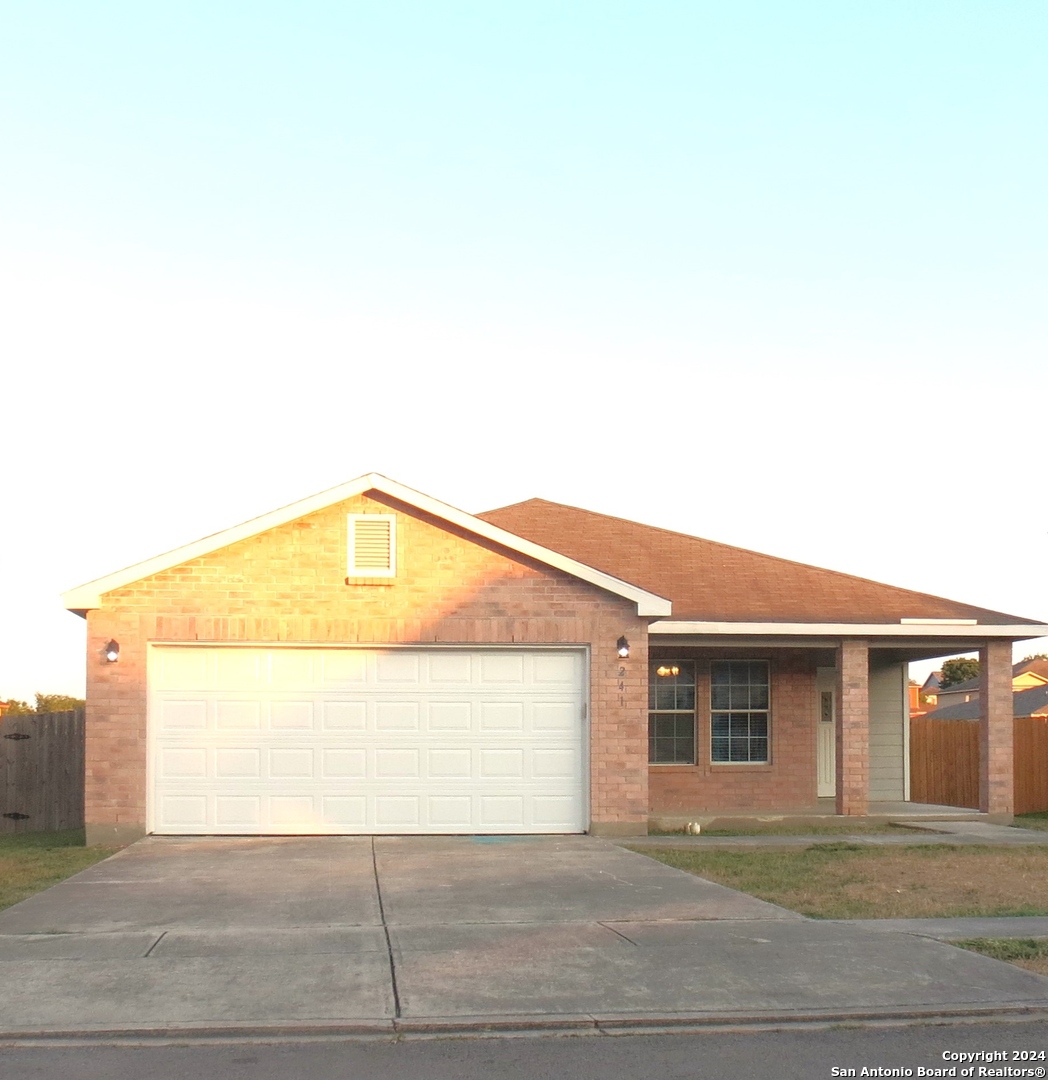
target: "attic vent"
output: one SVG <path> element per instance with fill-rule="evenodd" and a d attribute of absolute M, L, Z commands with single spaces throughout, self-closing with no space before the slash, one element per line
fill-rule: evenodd
<path fill-rule="evenodd" d="M 393 577 L 395 573 L 395 516 L 382 514 L 348 515 L 348 573 L 350 577 Z"/>

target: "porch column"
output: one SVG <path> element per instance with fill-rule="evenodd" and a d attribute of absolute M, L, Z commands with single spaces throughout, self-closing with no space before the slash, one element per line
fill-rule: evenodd
<path fill-rule="evenodd" d="M 837 650 L 838 706 L 836 720 L 836 813 L 840 815 L 862 816 L 868 813 L 869 787 L 869 655 L 868 642 L 864 640 L 844 639 Z"/>
<path fill-rule="evenodd" d="M 1014 811 L 1012 655 L 1011 641 L 987 641 L 980 651 L 980 724 L 979 787 L 980 809 L 984 812 L 1010 818 Z"/>

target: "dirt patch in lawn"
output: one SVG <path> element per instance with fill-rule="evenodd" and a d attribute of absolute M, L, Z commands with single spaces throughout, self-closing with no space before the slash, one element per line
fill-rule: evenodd
<path fill-rule="evenodd" d="M 25 833 L 0 836 L 0 909 L 9 907 L 51 886 L 107 857 L 119 849 L 112 847 L 84 847 L 84 830 L 65 830 L 58 832 Z"/>
<path fill-rule="evenodd" d="M 636 848 L 637 852 L 814 918 L 893 918 L 1048 915 L 1048 849 L 937 845 L 876 848 L 832 842 L 792 850 L 757 848 L 741 851 Z"/>

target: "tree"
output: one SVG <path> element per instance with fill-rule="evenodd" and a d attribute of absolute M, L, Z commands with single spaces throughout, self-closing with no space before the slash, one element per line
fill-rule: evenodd
<path fill-rule="evenodd" d="M 84 707 L 86 703 L 84 699 L 61 694 L 44 694 L 37 692 L 35 696 L 36 705 L 35 712 L 39 714 L 68 711 Z"/>
<path fill-rule="evenodd" d="M 1048 660 L 1048 654 L 1044 653 L 1039 653 L 1037 654 L 1033 654 L 1023 657 L 1021 662 L 1024 663 L 1031 661 L 1044 660 Z"/>
<path fill-rule="evenodd" d="M 35 706 L 18 699 L 11 699 L 7 701 L 2 713 L 8 716 L 70 711 L 84 707 L 86 703 L 84 699 L 62 694 L 45 694 L 37 692 L 35 696 Z"/>
<path fill-rule="evenodd" d="M 959 657 L 946 660 L 942 665 L 942 676 L 940 680 L 940 689 L 945 689 L 979 676 L 979 659 Z"/>
<path fill-rule="evenodd" d="M 30 714 L 35 711 L 33 707 L 23 700 L 15 699 L 9 699 L 5 704 L 3 711 L 3 715 L 21 715 Z"/>

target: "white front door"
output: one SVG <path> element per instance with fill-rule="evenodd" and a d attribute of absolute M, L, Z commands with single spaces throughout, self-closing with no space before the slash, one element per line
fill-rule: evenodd
<path fill-rule="evenodd" d="M 174 834 L 565 833 L 585 830 L 585 656 L 580 650 L 336 648 L 236 646 L 154 646 L 150 662 L 151 832 Z"/>
<path fill-rule="evenodd" d="M 836 755 L 835 751 L 836 707 L 836 668 L 819 667 L 817 670 L 816 681 L 817 749 L 817 797 L 834 797 L 836 793 Z"/>

